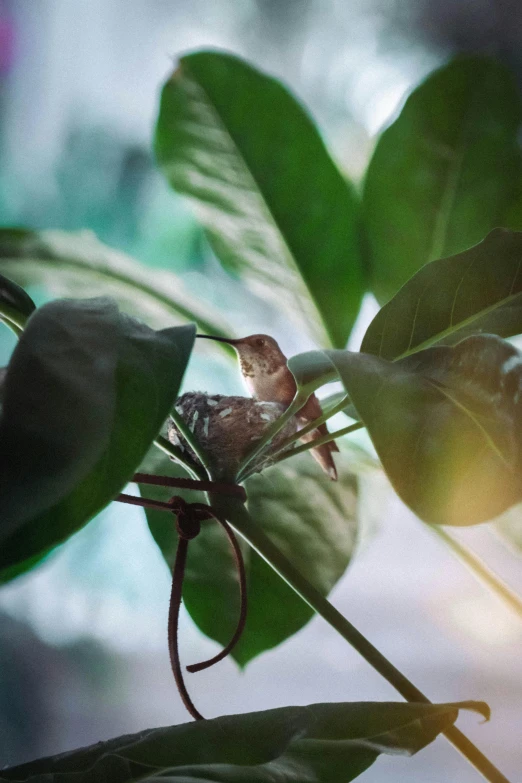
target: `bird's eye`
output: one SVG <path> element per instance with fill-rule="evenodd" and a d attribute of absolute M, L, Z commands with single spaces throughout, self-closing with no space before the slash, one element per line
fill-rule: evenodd
<path fill-rule="evenodd" d="M 259 338 L 256 342 L 258 347 L 263 347 L 265 344 L 265 340 L 261 338 Z"/>

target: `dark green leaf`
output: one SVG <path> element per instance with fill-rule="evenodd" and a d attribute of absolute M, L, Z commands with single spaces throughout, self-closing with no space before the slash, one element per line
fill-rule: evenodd
<path fill-rule="evenodd" d="M 0 274 L 0 321 L 4 322 L 18 334 L 22 331 L 25 324 L 28 318 L 36 308 L 35 304 L 26 292 L 17 284 Z"/>
<path fill-rule="evenodd" d="M 254 713 L 229 716 L 171 727 L 151 729 L 59 755 L 2 770 L 0 780 L 33 783 L 57 779 L 62 783 L 97 783 L 101 780 L 117 783 L 133 783 L 148 779 L 174 780 L 185 783 L 295 783 L 348 783 L 371 765 L 381 753 L 413 755 L 434 740 L 438 734 L 454 724 L 460 709 L 472 709 L 488 718 L 490 709 L 483 702 L 461 702 L 453 704 L 358 703 L 318 704 L 305 707 L 289 707 Z"/>
<path fill-rule="evenodd" d="M 408 99 L 399 117 L 381 136 L 369 166 L 363 195 L 363 213 L 370 256 L 371 288 L 381 302 L 387 301 L 418 269 L 431 260 L 457 253 L 478 242 L 490 230 L 497 226 L 522 229 L 522 210 L 513 211 L 513 203 L 518 197 L 522 175 L 522 161 L 518 143 L 518 135 L 522 114 L 519 91 L 513 76 L 504 66 L 486 58 L 460 57 L 430 76 Z"/>
<path fill-rule="evenodd" d="M 147 268 L 121 252 L 103 245 L 92 232 L 85 231 L 74 233 L 55 231 L 35 232 L 23 229 L 0 229 L 0 270 L 22 285 L 31 284 L 43 285 L 54 296 L 90 296 L 108 295 L 114 298 L 123 309 L 159 328 L 176 323 L 197 322 L 201 331 L 220 336 L 230 336 L 231 332 L 223 318 L 208 305 L 203 306 L 184 291 L 183 282 L 174 274 L 164 270 Z"/>
<path fill-rule="evenodd" d="M 276 302 L 290 317 L 297 317 L 300 328 L 308 329 L 320 344 L 325 344 L 325 329 L 334 345 L 343 348 L 358 312 L 363 289 L 358 230 L 358 202 L 354 192 L 336 168 L 308 114 L 279 82 L 261 73 L 237 57 L 217 52 L 201 52 L 185 56 L 163 90 L 155 144 L 158 163 L 173 187 L 191 199 L 197 215 L 206 228 L 215 251 L 226 268 L 240 275 L 268 300 Z"/>
<path fill-rule="evenodd" d="M 329 350 L 328 355 L 337 368 L 344 385 L 368 430 L 383 465 L 396 491 L 415 513 L 427 522 L 456 525 L 474 524 L 495 517 L 522 498 L 520 480 L 521 459 L 522 385 L 522 357 L 511 345 L 494 336 L 469 337 L 454 347 L 431 348 L 394 364 L 371 355 Z"/>
<path fill-rule="evenodd" d="M 522 332 L 522 233 L 496 229 L 477 245 L 460 254 L 432 262 L 420 269 L 379 312 L 370 325 L 362 343 L 361 350 L 392 360 L 415 352 L 435 344 L 454 344 L 470 334 L 486 332 L 508 337 Z"/>
<path fill-rule="evenodd" d="M 2 510 L 0 568 L 5 569 L 40 554 L 67 538 L 110 502 L 132 476 L 174 404 L 193 343 L 194 326 L 176 327 L 157 332 L 119 312 L 110 299 L 60 300 L 44 306 L 33 315 L 14 352 L 7 374 L 2 418 L 0 422 L 0 503 Z"/>
<path fill-rule="evenodd" d="M 338 454 L 339 482 L 326 481 L 310 455 L 306 454 L 275 466 L 246 480 L 249 511 L 253 518 L 276 543 L 281 550 L 310 580 L 326 596 L 346 569 L 354 549 L 357 532 L 357 481 L 350 469 L 350 461 Z M 235 562 L 227 538 L 217 524 L 205 523 L 202 532 L 190 545 L 184 588 L 184 602 L 194 621 L 205 634 L 224 645 L 229 641 L 237 623 L 239 607 L 239 588 Z M 248 578 L 248 617 L 245 633 L 232 654 L 242 666 L 260 653 L 275 646 L 296 632 L 311 618 L 313 613 L 253 550 L 242 544 Z M 167 515 L 146 510 L 151 530 L 168 563 L 172 565 L 176 542 L 175 531 Z"/>

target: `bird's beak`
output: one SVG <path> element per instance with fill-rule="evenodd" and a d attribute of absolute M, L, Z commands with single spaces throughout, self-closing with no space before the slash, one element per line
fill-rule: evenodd
<path fill-rule="evenodd" d="M 199 334 L 195 335 L 198 338 L 210 339 L 232 345 L 236 345 L 238 343 L 242 341 L 238 339 L 230 339 L 221 337 Z"/>

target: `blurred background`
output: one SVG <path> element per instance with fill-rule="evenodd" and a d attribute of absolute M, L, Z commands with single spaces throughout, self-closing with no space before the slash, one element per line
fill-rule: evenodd
<path fill-rule="evenodd" d="M 394 0 L 140 0 L 31 0 L 0 0 L 0 224 L 95 231 L 100 239 L 148 264 L 176 270 L 191 291 L 224 308 L 237 332 L 272 331 L 289 354 L 312 347 L 249 293 L 249 307 L 233 308 L 238 292 L 215 262 L 191 213 L 155 170 L 150 146 L 160 89 L 178 55 L 193 48 L 217 47 L 232 50 L 285 81 L 310 109 L 342 170 L 359 185 L 380 130 L 394 117 L 408 92 L 429 72 L 459 50 L 497 54 L 522 79 L 522 6 L 512 0 Z M 166 638 L 169 580 L 167 568 L 138 509 L 112 505 L 43 565 L 0 590 L 0 765 L 9 765 L 144 728 L 187 720 L 170 675 Z M 375 478 L 366 493 L 363 544 L 331 598 L 339 609 L 433 700 L 486 699 L 494 710 L 491 724 L 479 725 L 475 717 L 462 717 L 462 726 L 509 776 L 518 777 L 522 766 L 522 622 L 484 591 L 431 533 L 400 504 L 382 478 Z M 242 673 L 231 660 L 189 679 L 191 694 L 205 716 L 321 701 L 395 699 L 397 694 L 318 618 L 285 644 L 253 661 Z M 439 740 L 414 759 L 381 758 L 363 778 L 378 783 L 386 780 L 471 783 L 480 778 L 445 741 Z M 457 532 L 521 591 L 520 559 L 487 527 Z M 206 356 L 191 363 L 185 386 L 221 393 L 242 393 L 234 365 Z M 183 613 L 180 633 L 186 661 L 200 660 L 216 649 Z M 0 333 L 0 365 L 6 362 L 14 342 L 6 330 Z M 362 312 L 358 335 L 375 306 L 368 300 Z"/>

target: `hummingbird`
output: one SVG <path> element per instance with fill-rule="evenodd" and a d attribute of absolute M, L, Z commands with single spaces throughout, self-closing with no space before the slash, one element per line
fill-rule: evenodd
<path fill-rule="evenodd" d="M 254 399 L 265 402 L 277 402 L 287 407 L 291 404 L 297 389 L 294 377 L 287 365 L 287 359 L 274 338 L 265 334 L 256 334 L 237 339 L 233 339 L 197 334 L 198 338 L 210 339 L 231 345 L 237 351 L 241 371 L 245 384 Z M 337 470 L 331 453 L 340 451 L 334 441 L 310 449 L 312 455 L 327 475 L 333 480 L 337 480 Z M 299 424 L 303 427 L 323 414 L 318 398 L 313 393 L 296 415 Z M 329 433 L 327 427 L 324 423 L 302 437 L 300 441 L 308 443 Z"/>

